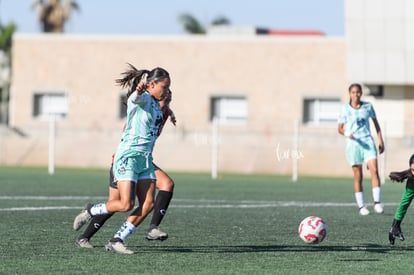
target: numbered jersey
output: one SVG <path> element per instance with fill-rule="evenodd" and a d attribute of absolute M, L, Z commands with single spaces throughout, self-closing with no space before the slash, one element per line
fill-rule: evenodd
<path fill-rule="evenodd" d="M 349 135 L 351 134 L 357 139 L 362 139 L 371 136 L 370 128 L 369 119 L 376 119 L 376 115 L 373 107 L 371 103 L 363 101 L 361 101 L 361 106 L 357 109 L 352 107 L 349 103 L 343 106 L 338 120 L 338 124 L 343 123 L 344 125 L 345 135 Z"/>
<path fill-rule="evenodd" d="M 154 144 L 157 137 L 159 127 L 162 121 L 162 114 L 159 103 L 147 92 L 142 93 L 144 94 L 138 95 L 134 93 L 128 98 L 127 105 L 127 119 L 125 129 L 123 133 L 121 141 L 118 147 L 116 155 L 122 154 L 123 155 L 134 155 L 138 152 L 151 154 L 153 150 Z"/>

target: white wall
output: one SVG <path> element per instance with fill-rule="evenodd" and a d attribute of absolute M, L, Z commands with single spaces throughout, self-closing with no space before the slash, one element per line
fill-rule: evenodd
<path fill-rule="evenodd" d="M 345 28 L 347 47 L 347 75 L 349 79 L 369 84 L 382 84 L 401 85 L 414 84 L 414 1 L 406 0 L 345 0 Z"/>

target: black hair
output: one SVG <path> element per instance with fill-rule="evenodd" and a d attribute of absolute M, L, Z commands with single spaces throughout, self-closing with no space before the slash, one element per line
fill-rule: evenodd
<path fill-rule="evenodd" d="M 362 93 L 362 86 L 358 83 L 353 83 L 349 86 L 348 91 L 350 92 L 352 88 L 356 87 L 359 88 L 359 89 Z"/>
<path fill-rule="evenodd" d="M 409 160 L 409 166 L 411 166 L 414 162 L 414 154 L 412 155 L 411 156 Z"/>
<path fill-rule="evenodd" d="M 123 77 L 114 81 L 123 88 L 128 87 L 127 98 L 135 91 L 137 86 L 141 80 L 145 80 L 147 85 L 151 81 L 159 82 L 158 81 L 166 78 L 170 78 L 169 73 L 165 69 L 158 67 L 155 68 L 150 71 L 145 69 L 141 70 L 136 69 L 132 64 L 128 63 L 129 69 L 122 73 Z"/>
<path fill-rule="evenodd" d="M 391 172 L 389 176 L 393 181 L 402 182 L 405 180 L 409 178 L 413 178 L 413 174 L 411 169 L 411 165 L 414 164 L 414 154 L 410 156 L 409 163 L 410 168 L 402 171 L 397 171 Z"/>
<path fill-rule="evenodd" d="M 357 87 L 361 92 L 362 94 L 362 86 L 360 84 L 356 83 L 353 83 L 349 86 L 348 91 L 350 92 L 352 88 Z M 350 105 L 351 103 L 351 98 L 349 101 Z"/>

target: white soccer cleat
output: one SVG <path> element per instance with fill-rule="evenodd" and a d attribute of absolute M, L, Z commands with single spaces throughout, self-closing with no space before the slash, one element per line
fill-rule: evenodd
<path fill-rule="evenodd" d="M 115 253 L 122 254 L 134 254 L 134 252 L 133 251 L 128 249 L 122 241 L 118 241 L 114 242 L 110 241 L 105 245 L 105 249 L 108 251 L 111 251 Z"/>
<path fill-rule="evenodd" d="M 359 209 L 359 214 L 363 216 L 369 215 L 370 212 L 365 206 Z"/>
<path fill-rule="evenodd" d="M 80 214 L 79 214 L 75 217 L 73 225 L 73 229 L 76 231 L 80 229 L 83 225 L 90 221 L 92 217 L 89 213 L 88 210 L 91 206 L 91 204 L 87 204 L 81 211 Z"/>
<path fill-rule="evenodd" d="M 76 246 L 77 246 L 81 248 L 93 248 L 93 246 L 89 241 L 87 238 L 77 238 L 75 242 Z"/>
<path fill-rule="evenodd" d="M 374 211 L 379 214 L 382 214 L 384 212 L 383 205 L 382 207 L 381 203 L 375 203 L 374 206 Z"/>
<path fill-rule="evenodd" d="M 168 238 L 168 234 L 160 230 L 159 227 L 153 227 L 153 228 L 148 230 L 146 234 L 146 239 L 149 240 L 160 240 L 162 241 L 167 239 Z"/>

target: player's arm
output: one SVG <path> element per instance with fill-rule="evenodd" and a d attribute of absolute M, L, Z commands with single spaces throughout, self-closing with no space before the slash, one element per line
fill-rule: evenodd
<path fill-rule="evenodd" d="M 372 118 L 374 125 L 375 128 L 377 133 L 379 145 L 378 144 L 380 154 L 384 152 L 385 149 L 381 129 L 377 119 L 376 118 Z"/>
<path fill-rule="evenodd" d="M 351 134 L 346 134 L 345 131 L 344 123 L 339 123 L 338 126 L 338 132 L 339 134 L 351 139 L 353 139 L 353 135 Z"/>
<path fill-rule="evenodd" d="M 144 81 L 142 79 L 137 85 L 136 89 L 137 95 L 140 95 L 144 93 L 145 91 L 146 85 Z"/>

